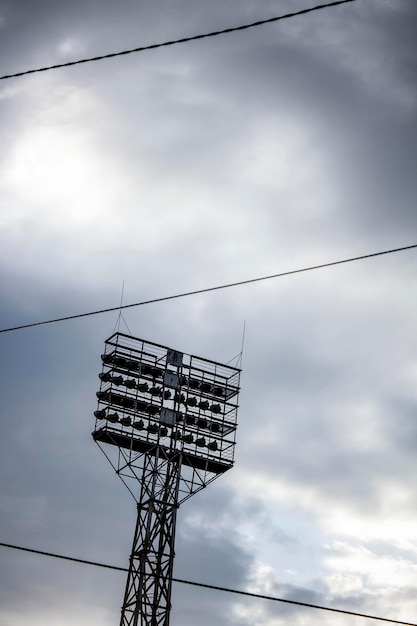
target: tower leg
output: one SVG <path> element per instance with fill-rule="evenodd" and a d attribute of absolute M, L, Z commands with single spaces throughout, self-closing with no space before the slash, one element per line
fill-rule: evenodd
<path fill-rule="evenodd" d="M 163 458 L 158 449 L 156 455 L 146 455 L 143 470 L 137 520 L 131 555 L 123 605 L 120 626 L 169 626 L 169 617 L 171 606 L 171 591 L 173 567 L 176 517 L 181 466 L 179 454 L 175 460 Z"/>

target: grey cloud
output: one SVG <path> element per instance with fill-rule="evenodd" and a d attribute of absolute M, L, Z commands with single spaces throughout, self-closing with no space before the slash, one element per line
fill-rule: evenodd
<path fill-rule="evenodd" d="M 4 111 L 2 165 L 10 175 L 2 202 L 9 221 L 2 242 L 3 327 L 117 305 L 124 279 L 126 303 L 257 276 L 408 243 L 415 232 L 415 41 L 412 3 L 368 2 L 211 40 L 30 77 L 0 101 Z M 387 611 L 391 607 L 349 594 L 330 597 L 323 544 L 337 538 L 338 530 L 324 520 L 340 507 L 354 528 L 365 517 L 374 528 L 413 519 L 415 509 L 413 351 L 414 342 L 414 252 L 372 261 L 125 311 L 126 320 L 134 335 L 224 362 L 239 353 L 243 320 L 247 320 L 235 469 L 179 509 L 176 575 L 239 587 L 249 586 L 259 564 L 278 570 L 281 584 L 271 575 L 274 592 L 309 601 Z M 134 502 L 90 437 L 103 341 L 117 323 L 117 313 L 2 335 L 5 368 L 2 377 L 2 464 L 3 540 L 126 566 L 136 517 Z M 276 14 L 277 4 L 248 2 L 196 6 L 189 2 L 123 3 L 115 9 L 111 3 L 46 3 L 7 5 L 0 48 L 7 72 L 63 59 L 58 45 L 72 37 L 92 55 Z M 10 553 L 5 560 L 7 624 L 47 623 L 66 607 L 69 623 L 82 623 L 77 603 L 92 624 L 116 622 L 124 586 L 124 576 Z M 56 181 L 46 177 L 38 189 L 28 189 L 17 168 L 29 155 L 12 158 L 27 130 L 44 128 L 53 133 L 80 133 L 91 162 L 105 158 L 106 181 L 62 177 L 62 195 L 76 186 L 77 220 L 64 197 L 49 193 Z M 333 616 L 244 600 L 175 586 L 173 623 L 261 624 L 266 623 L 333 624 Z M 406 556 L 413 564 L 412 534 L 410 530 L 402 546 L 396 533 L 372 547 L 377 555 Z M 390 592 L 391 605 L 412 600 L 412 587 Z M 99 187 L 116 192 L 103 213 Z M 66 107 L 72 93 L 89 106 Z M 69 170 L 86 156 L 75 152 L 67 163 Z M 285 569 L 294 570 L 295 585 L 284 584 Z M 394 511 L 392 496 L 397 486 L 403 498 Z M 42 172 L 42 153 L 30 143 Z M 296 6 L 293 1 L 279 4 L 283 12 Z M 281 498 L 268 502 L 275 486 Z M 249 482 L 259 479 L 259 493 Z"/>

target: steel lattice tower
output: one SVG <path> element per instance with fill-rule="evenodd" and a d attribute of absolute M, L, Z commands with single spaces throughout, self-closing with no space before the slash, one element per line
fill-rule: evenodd
<path fill-rule="evenodd" d="M 101 380 L 93 437 L 137 502 L 137 519 L 122 610 L 120 626 L 168 626 L 171 606 L 171 585 L 173 570 L 176 516 L 179 505 L 233 466 L 240 373 L 240 369 L 184 353 L 118 332 L 106 340 L 102 371 L 99 375 Z"/>

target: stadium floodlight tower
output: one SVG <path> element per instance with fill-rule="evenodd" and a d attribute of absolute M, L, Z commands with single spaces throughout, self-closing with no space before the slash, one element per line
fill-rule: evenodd
<path fill-rule="evenodd" d="M 240 374 L 240 369 L 191 355 L 118 332 L 106 340 L 102 371 L 99 375 L 101 380 L 93 437 L 136 500 L 138 512 L 121 616 L 120 626 L 169 626 L 171 586 L 173 569 L 176 514 L 179 505 L 233 466 Z"/>

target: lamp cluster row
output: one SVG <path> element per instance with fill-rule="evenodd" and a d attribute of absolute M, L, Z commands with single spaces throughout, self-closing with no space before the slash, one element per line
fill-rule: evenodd
<path fill-rule="evenodd" d="M 97 419 L 105 419 L 112 423 L 119 423 L 126 427 L 132 427 L 137 430 L 147 430 L 150 434 L 155 434 L 159 433 L 159 437 L 168 437 L 168 428 L 154 423 L 150 423 L 145 427 L 144 420 L 132 420 L 130 417 L 126 416 L 119 418 L 118 413 L 108 413 L 107 415 L 105 410 L 98 410 L 93 413 Z M 195 437 L 190 433 L 184 434 L 177 430 L 173 430 L 170 435 L 171 438 L 189 444 L 195 443 L 199 447 L 207 447 L 210 451 L 215 451 L 218 449 L 218 445 L 216 441 L 214 441 L 207 443 L 205 437 Z"/>
<path fill-rule="evenodd" d="M 204 400 L 198 401 L 198 399 L 194 397 L 190 397 L 186 398 L 185 395 L 186 394 L 175 392 L 174 396 L 174 400 L 178 401 L 178 402 L 187 406 L 193 407 L 197 407 L 205 411 L 209 410 L 215 414 L 220 414 L 222 411 L 220 404 L 214 404 L 210 405 L 208 401 Z"/>
<path fill-rule="evenodd" d="M 217 433 L 223 436 L 228 432 L 234 429 L 230 424 L 226 424 L 222 422 L 211 421 L 204 416 L 197 416 L 190 414 L 180 412 L 170 411 L 174 418 L 173 423 L 180 423 L 184 421 L 186 425 L 194 428 L 207 430 L 213 433 Z M 161 412 L 161 407 L 142 401 L 123 396 L 119 396 L 113 393 L 99 391 L 97 394 L 98 399 L 113 405 L 115 404 L 124 408 L 132 409 L 136 412 L 148 413 L 151 416 L 155 416 Z M 112 422 L 111 415 L 116 416 L 114 421 L 120 421 L 117 413 L 112 414 L 106 414 L 105 408 L 95 412 L 95 416 L 105 418 Z M 125 419 L 131 419 L 129 416 Z"/>
<path fill-rule="evenodd" d="M 162 387 L 154 386 L 150 387 L 146 382 L 142 383 L 138 383 L 133 379 L 125 379 L 121 376 L 112 376 L 110 373 L 106 372 L 98 375 L 103 382 L 108 382 L 117 386 L 123 385 L 130 389 L 136 389 L 142 393 L 148 393 L 155 397 L 161 397 L 165 399 L 169 399 L 173 396 L 170 390 L 163 390 Z M 204 411 L 210 410 L 213 414 L 218 414 L 222 413 L 222 408 L 220 404 L 216 403 L 211 405 L 207 400 L 199 400 L 193 396 L 186 398 L 185 394 L 176 392 L 175 391 L 173 399 L 180 403 L 193 408 L 199 408 Z"/>
<path fill-rule="evenodd" d="M 154 380 L 163 377 L 165 370 L 154 366 L 127 359 L 118 355 L 110 354 L 102 354 L 101 357 L 104 364 L 109 365 L 113 365 L 118 368 L 124 369 L 130 372 L 137 372 L 138 375 L 150 377 Z M 191 389 L 198 391 L 205 394 L 210 394 L 220 398 L 227 395 L 226 389 L 220 385 L 211 383 L 207 381 L 189 377 L 182 374 L 178 378 L 178 383 L 183 387 L 187 386 Z M 231 395 L 235 395 L 238 391 L 237 387 Z M 231 390 L 228 391 L 230 396 Z"/>
<path fill-rule="evenodd" d="M 120 396 L 116 394 L 112 393 L 108 391 L 100 391 L 96 393 L 98 400 L 121 406 L 125 408 L 137 411 L 150 413 L 148 414 L 153 415 L 157 415 L 160 411 L 160 406 L 144 401 L 139 400 L 126 396 Z"/>
<path fill-rule="evenodd" d="M 162 396 L 166 399 L 168 399 L 172 396 L 171 391 L 167 390 L 163 391 L 162 388 L 155 385 L 150 387 L 147 382 L 141 383 L 138 382 L 134 379 L 124 379 L 120 374 L 119 376 L 113 375 L 109 372 L 99 373 L 99 378 L 104 382 L 109 382 L 117 386 L 123 385 L 130 389 L 137 389 L 141 392 L 144 393 L 148 392 L 152 395 L 157 396 Z"/>
<path fill-rule="evenodd" d="M 113 365 L 120 368 L 135 372 L 136 371 L 142 374 L 155 378 L 162 377 L 164 371 L 160 368 L 139 362 L 134 360 L 130 360 L 121 356 L 112 354 L 102 354 L 101 357 L 104 364 Z"/>

